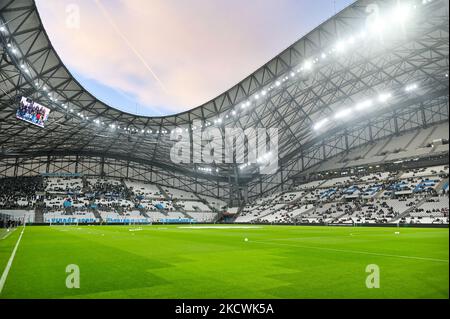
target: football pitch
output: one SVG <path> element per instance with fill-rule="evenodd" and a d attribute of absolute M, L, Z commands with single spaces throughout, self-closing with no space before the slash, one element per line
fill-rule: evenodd
<path fill-rule="evenodd" d="M 152 225 L 148 226 L 28 226 L 8 233 L 0 230 L 0 272 L 3 282 L 0 298 L 201 298 L 301 298 L 449 298 L 449 229 L 413 228 L 273 226 L 178 225 Z M 367 288 L 366 281 L 376 273 L 366 271 L 367 265 L 376 265 L 380 288 Z M 77 274 L 73 267 L 79 270 L 79 288 L 68 288 Z"/>

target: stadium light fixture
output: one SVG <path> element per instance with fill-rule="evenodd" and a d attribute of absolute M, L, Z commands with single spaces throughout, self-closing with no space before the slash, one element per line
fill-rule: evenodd
<path fill-rule="evenodd" d="M 278 87 L 282 84 L 281 83 L 280 81 L 276 81 L 275 85 Z"/>
<path fill-rule="evenodd" d="M 6 28 L 3 26 L 0 27 L 0 32 L 6 32 Z"/>
<path fill-rule="evenodd" d="M 365 101 L 364 101 L 360 103 L 358 103 L 355 107 L 355 109 L 359 111 L 362 110 L 366 109 L 372 106 L 373 105 L 373 101 L 371 100 L 367 100 Z"/>
<path fill-rule="evenodd" d="M 335 49 L 337 52 L 341 52 L 345 51 L 345 43 L 342 41 L 340 41 L 336 44 Z"/>
<path fill-rule="evenodd" d="M 342 119 L 347 117 L 351 115 L 352 109 L 350 108 L 346 108 L 348 109 L 343 109 L 337 112 L 334 117 L 336 118 L 334 119 Z"/>
<path fill-rule="evenodd" d="M 418 87 L 418 85 L 414 83 L 414 84 L 409 85 L 405 87 L 405 91 L 408 92 L 410 92 L 416 90 Z"/>
<path fill-rule="evenodd" d="M 411 14 L 411 8 L 409 5 L 403 4 L 398 4 L 395 8 L 392 14 L 391 18 L 393 22 L 403 25 L 409 18 Z"/>
<path fill-rule="evenodd" d="M 313 65 L 311 61 L 308 60 L 304 62 L 303 67 L 305 70 L 309 70 L 311 69 Z"/>
<path fill-rule="evenodd" d="M 313 126 L 314 130 L 318 130 L 322 128 L 326 123 L 328 123 L 329 120 L 326 118 L 324 118 Z"/>
<path fill-rule="evenodd" d="M 384 31 L 384 27 L 386 24 L 386 22 L 380 18 L 378 18 L 373 21 L 373 22 L 369 24 L 369 31 L 372 33 L 378 34 L 383 32 Z"/>
<path fill-rule="evenodd" d="M 378 98 L 379 102 L 384 103 L 392 97 L 392 94 L 388 93 L 382 93 L 384 94 L 380 94 Z"/>

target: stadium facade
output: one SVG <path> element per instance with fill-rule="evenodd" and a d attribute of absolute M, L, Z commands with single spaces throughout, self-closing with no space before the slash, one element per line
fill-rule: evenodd
<path fill-rule="evenodd" d="M 0 42 L 1 46 L 0 69 L 0 177 L 28 176 L 65 173 L 144 181 L 219 198 L 233 206 L 288 189 L 318 173 L 348 170 L 397 163 L 427 163 L 448 164 L 449 62 L 449 10 L 447 1 L 405 1 L 404 21 L 391 13 L 396 8 L 397 0 L 357 1 L 319 26 L 227 91 L 205 104 L 186 112 L 165 117 L 143 117 L 119 111 L 97 99 L 77 82 L 52 46 L 33 0 L 1 0 L 0 5 Z M 244 167 L 239 163 L 174 163 L 169 155 L 176 142 L 172 137 L 175 131 L 187 135 L 193 148 L 195 132 L 212 127 L 224 130 L 227 126 L 245 129 L 262 127 L 278 129 L 278 169 L 273 174 L 262 174 L 257 164 Z M 16 113 L 20 99 L 24 95 L 51 109 L 46 126 L 42 128 L 17 120 Z M 361 161 L 369 152 L 367 146 L 381 145 L 385 147 L 406 134 L 411 138 L 401 147 L 393 148 Z M 421 143 L 427 143 L 426 138 L 442 131 L 427 152 L 408 150 L 406 146 L 421 138 Z M 335 159 L 363 150 L 345 163 Z M 354 106 L 359 112 L 348 112 L 349 106 Z"/>

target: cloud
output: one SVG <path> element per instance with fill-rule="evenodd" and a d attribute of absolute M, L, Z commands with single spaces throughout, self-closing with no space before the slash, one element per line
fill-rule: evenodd
<path fill-rule="evenodd" d="M 141 113 L 157 115 L 178 113 L 200 105 L 222 93 L 250 74 L 296 40 L 303 34 L 321 21 L 306 22 L 310 14 L 300 9 L 299 3 L 310 7 L 314 1 L 278 0 L 189 0 L 100 0 L 107 13 L 107 17 L 92 0 L 37 0 L 38 8 L 50 38 L 63 61 L 70 69 L 88 79 L 96 80 L 110 90 L 118 90 L 129 96 L 133 96 L 142 107 Z M 80 16 L 80 29 L 68 28 L 66 22 L 68 18 L 67 5 L 78 5 Z M 102 90 L 93 95 L 108 95 L 108 90 Z M 129 111 L 127 107 L 114 104 L 119 108 Z M 113 21 L 113 26 L 108 20 L 109 16 Z M 126 39 L 121 38 L 120 34 L 125 35 Z M 162 83 L 158 83 L 156 76 Z"/>

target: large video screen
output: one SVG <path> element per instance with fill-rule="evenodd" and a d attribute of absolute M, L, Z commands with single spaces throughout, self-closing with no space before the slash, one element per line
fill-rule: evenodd
<path fill-rule="evenodd" d="M 31 99 L 26 97 L 22 97 L 16 115 L 17 118 L 33 124 L 43 128 L 45 123 L 48 118 L 50 111 L 51 110 L 35 102 Z"/>

